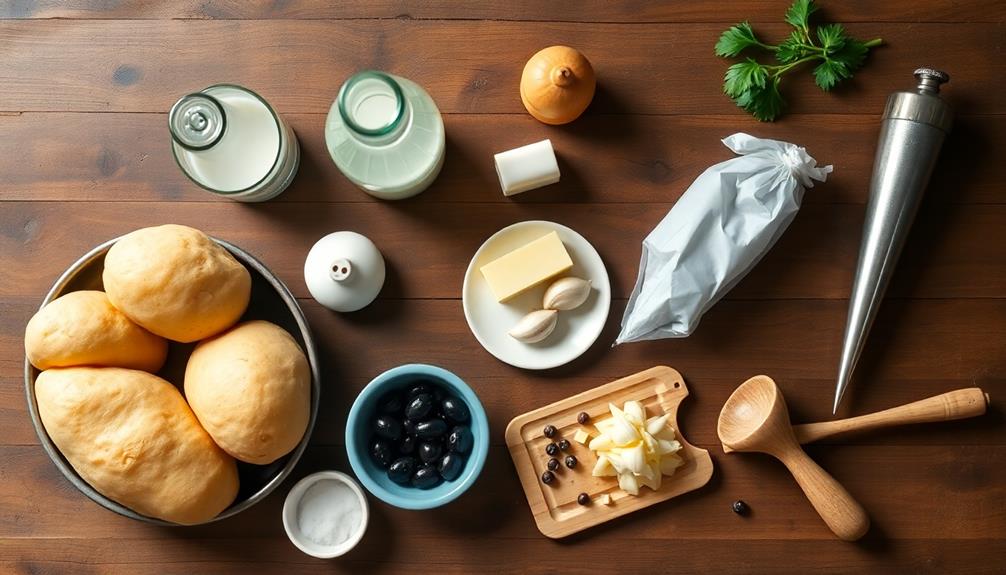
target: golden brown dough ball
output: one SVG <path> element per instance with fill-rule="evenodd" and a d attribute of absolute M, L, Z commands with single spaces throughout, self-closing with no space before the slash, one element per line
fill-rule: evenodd
<path fill-rule="evenodd" d="M 219 333 L 234 324 L 244 312 L 249 302 L 251 283 L 250 273 L 230 253 L 199 230 L 179 225 L 161 225 L 137 230 L 123 237 L 113 245 L 106 256 L 103 278 L 105 289 L 112 304 L 137 323 L 151 332 L 174 341 L 193 342 Z"/>
<path fill-rule="evenodd" d="M 165 380 L 142 371 L 114 368 L 73 367 L 49 369 L 38 376 L 35 387 L 39 413 L 46 432 L 69 463 L 85 481 L 105 496 L 141 514 L 181 524 L 195 524 L 211 520 L 233 502 L 239 488 L 236 462 L 218 447 L 200 425 L 178 390 Z"/>
<path fill-rule="evenodd" d="M 103 291 L 77 291 L 68 293 L 52 301 L 34 315 L 28 323 L 25 332 L 25 348 L 29 361 L 37 368 L 43 370 L 55 367 L 84 366 L 105 366 L 129 368 L 155 372 L 163 366 L 167 352 L 167 341 L 139 326 L 112 305 Z"/>
<path fill-rule="evenodd" d="M 239 460 L 256 464 L 269 464 L 294 449 L 306 431 L 310 414 L 311 374 L 307 359 L 296 341 L 284 329 L 265 321 L 252 321 L 241 324 L 214 338 L 201 342 L 191 354 L 185 372 L 184 387 L 186 398 L 201 424 L 221 448 Z"/>

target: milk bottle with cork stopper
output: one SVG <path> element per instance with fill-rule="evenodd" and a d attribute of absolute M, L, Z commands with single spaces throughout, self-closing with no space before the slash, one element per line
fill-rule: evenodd
<path fill-rule="evenodd" d="M 172 149 L 176 162 L 189 179 L 201 187 L 215 194 L 241 202 L 261 202 L 279 195 L 292 181 L 299 165 L 299 146 L 294 132 L 262 97 L 247 88 L 228 84 L 219 84 L 180 98 L 169 112 L 169 128 L 172 138 Z"/>

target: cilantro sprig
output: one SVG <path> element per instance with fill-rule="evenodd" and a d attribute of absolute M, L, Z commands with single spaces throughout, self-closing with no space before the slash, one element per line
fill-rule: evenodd
<path fill-rule="evenodd" d="M 851 77 L 862 66 L 870 48 L 883 44 L 880 38 L 864 42 L 849 36 L 841 24 L 818 25 L 812 34 L 810 17 L 818 9 L 813 0 L 796 0 L 786 12 L 785 21 L 793 27 L 789 36 L 777 46 L 760 41 L 748 21 L 738 24 L 723 32 L 715 46 L 715 55 L 726 58 L 736 57 L 749 50 L 756 49 L 772 53 L 777 64 L 764 64 L 749 56 L 728 68 L 724 77 L 723 91 L 739 106 L 761 121 L 774 121 L 786 106 L 779 88 L 782 76 L 792 69 L 806 63 L 817 62 L 812 72 L 816 83 L 822 90 L 829 91 L 841 82 Z"/>

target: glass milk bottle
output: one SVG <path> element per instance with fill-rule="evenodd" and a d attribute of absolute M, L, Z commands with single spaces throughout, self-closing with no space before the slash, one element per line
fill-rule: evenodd
<path fill-rule="evenodd" d="M 213 193 L 241 202 L 261 202 L 279 195 L 292 181 L 298 168 L 300 155 L 298 142 L 293 131 L 263 98 L 254 92 L 238 85 L 220 84 L 183 97 L 175 103 L 169 114 L 169 128 L 172 138 L 172 150 L 177 164 L 194 183 Z"/>
<path fill-rule="evenodd" d="M 325 133 L 327 146 L 332 159 L 345 176 L 368 193 L 382 199 L 401 199 L 413 196 L 423 191 L 435 180 L 443 164 L 445 137 L 443 122 L 435 102 L 423 88 L 406 78 L 375 71 L 363 71 L 352 76 L 343 85 L 327 116 Z"/>

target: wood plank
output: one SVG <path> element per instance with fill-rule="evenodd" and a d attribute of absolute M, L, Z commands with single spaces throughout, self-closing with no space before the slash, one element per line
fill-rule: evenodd
<path fill-rule="evenodd" d="M 20 560 L 0 559 L 0 569 L 19 574 L 61 573 L 68 569 L 81 574 L 104 573 L 149 575 L 152 566 L 140 557 L 166 557 L 156 564 L 158 575 L 186 575 L 208 573 L 245 575 L 249 573 L 287 575 L 294 565 L 297 574 L 368 573 L 389 573 L 406 570 L 411 574 L 471 574 L 473 562 L 490 566 L 494 574 L 551 574 L 560 563 L 564 574 L 591 574 L 603 570 L 615 572 L 643 572 L 672 564 L 675 573 L 706 573 L 712 560 L 718 572 L 766 575 L 844 574 L 876 571 L 919 574 L 997 574 L 1006 553 L 1006 543 L 1001 539 L 975 540 L 919 540 L 853 545 L 824 541 L 729 540 L 720 542 L 678 540 L 666 545 L 631 545 L 632 553 L 626 553 L 624 540 L 613 543 L 596 536 L 588 549 L 572 551 L 565 544 L 541 540 L 507 541 L 493 547 L 476 544 L 478 551 L 445 551 L 455 545 L 469 546 L 469 540 L 407 539 L 408 551 L 425 557 L 422 563 L 406 558 L 392 562 L 384 558 L 370 560 L 361 550 L 336 560 L 327 561 L 295 556 L 290 543 L 273 539 L 225 539 L 202 545 L 188 540 L 148 541 L 122 538 L 84 541 L 70 539 L 11 540 L 0 543 L 6 557 L 25 557 Z M 122 562 L 99 562 L 98 557 L 122 555 L 124 546 L 135 551 L 135 557 Z M 213 555 L 213 559 L 190 559 L 192 555 L 202 556 Z M 514 553 L 514 544 L 521 545 L 521 553 Z M 774 558 L 762 563 L 758 557 Z"/>
<path fill-rule="evenodd" d="M 242 83 L 260 92 L 282 113 L 326 113 L 340 85 L 351 72 L 364 68 L 386 69 L 415 79 L 426 86 L 444 113 L 523 113 L 516 88 L 526 58 L 547 43 L 565 43 L 577 46 L 592 60 L 601 87 L 588 114 L 734 114 L 739 128 L 754 129 L 758 125 L 719 93 L 727 63 L 712 54 L 712 47 L 723 28 L 722 24 L 602 24 L 378 20 L 338 21 L 88 21 L 38 20 L 0 22 L 0 47 L 6 55 L 0 99 L 1 111 L 77 111 L 164 112 L 183 93 L 222 81 Z M 863 23 L 849 26 L 851 34 L 865 38 L 882 36 L 889 45 L 873 53 L 865 70 L 848 86 L 827 95 L 812 85 L 811 75 L 804 70 L 784 87 L 792 113 L 879 114 L 890 91 L 911 88 L 913 67 L 923 63 L 948 70 L 954 79 L 945 92 L 964 114 L 1006 114 L 1006 76 L 1000 73 L 1002 28 L 995 24 L 917 24 L 903 26 Z M 768 40 L 787 36 L 788 28 L 780 24 L 758 26 Z M 920 38 L 940 38 L 939 57 Z"/>
<path fill-rule="evenodd" d="M 473 2 L 465 3 L 463 11 L 458 10 L 458 3 L 450 0 L 425 0 L 421 3 L 398 0 L 360 0 L 333 2 L 322 0 L 291 0 L 280 2 L 269 0 L 177 0 L 161 3 L 142 0 L 123 0 L 111 3 L 106 0 L 78 0 L 69 3 L 61 0 L 21 0 L 0 5 L 0 18 L 69 18 L 164 19 L 168 18 L 209 19 L 354 19 L 362 18 L 499 20 L 585 22 L 729 22 L 748 20 L 754 22 L 773 22 L 781 20 L 784 6 L 773 0 L 746 1 L 742 6 L 700 2 L 655 2 L 644 0 L 623 0 L 619 2 L 581 0 L 553 3 L 530 0 L 513 0 L 507 3 Z M 976 0 L 961 0 L 928 4 L 905 0 L 890 1 L 879 3 L 867 0 L 821 2 L 825 15 L 822 20 L 842 22 L 996 22 L 1006 18 L 1006 9 L 1000 4 Z"/>
<path fill-rule="evenodd" d="M 346 416 L 353 399 L 372 377 L 401 363 L 433 363 L 454 371 L 474 387 L 486 408 L 496 445 L 503 445 L 503 429 L 514 416 L 655 365 L 671 365 L 682 373 L 692 393 L 681 407 L 679 423 L 687 438 L 698 446 L 718 446 L 715 421 L 724 402 L 740 382 L 761 372 L 772 376 L 784 391 L 794 422 L 829 421 L 846 307 L 845 301 L 723 301 L 706 316 L 697 332 L 690 338 L 630 344 L 610 350 L 625 302 L 615 303 L 603 336 L 586 355 L 566 367 L 539 373 L 516 369 L 493 359 L 471 336 L 457 300 L 387 301 L 355 314 L 337 315 L 308 300 L 302 300 L 322 359 L 323 395 L 319 419 L 312 440 L 317 445 L 342 445 Z M 983 418 L 831 439 L 836 444 L 934 445 L 1006 445 L 1006 420 L 1000 407 L 1006 395 L 1006 300 L 990 300 L 913 300 L 889 302 L 882 308 L 840 415 L 847 416 L 872 412 L 960 388 L 978 386 L 990 394 L 993 406 Z M 36 445 L 23 395 L 22 329 L 35 306 L 0 304 L 0 349 L 12 351 L 0 358 L 0 443 Z"/>
<path fill-rule="evenodd" d="M 840 480 L 869 512 L 875 526 L 864 542 L 865 546 L 936 538 L 957 541 L 999 538 L 1006 527 L 1006 446 L 814 446 L 808 453 Z M 276 542 L 272 561 L 309 561 L 286 542 L 279 513 L 292 480 L 242 515 L 210 525 L 168 530 L 127 519 L 103 509 L 76 491 L 37 447 L 0 447 L 0 460 L 7 471 L 0 487 L 0 498 L 5 514 L 6 546 L 27 537 L 26 546 L 53 538 L 82 539 L 80 552 L 89 553 L 105 538 L 147 540 L 141 553 L 128 546 L 92 557 L 89 561 L 116 563 L 191 560 L 226 560 L 235 550 L 216 542 L 237 538 L 263 538 Z M 567 539 L 555 556 L 593 556 L 595 545 L 663 546 L 672 541 L 702 541 L 712 547 L 738 540 L 818 541 L 839 543 L 806 500 L 783 466 L 766 455 L 715 453 L 714 479 L 703 488 Z M 414 512 L 393 508 L 370 497 L 372 529 L 351 558 L 402 563 L 422 546 L 441 548 L 429 563 L 459 561 L 485 555 L 505 541 L 509 550 L 546 539 L 538 533 L 505 448 L 492 448 L 481 478 L 458 502 L 433 512 Z M 296 470 L 294 479 L 318 469 L 346 469 L 344 449 L 312 446 Z M 742 518 L 730 511 L 730 503 L 741 497 L 751 506 L 751 517 Z M 189 551 L 160 545 L 184 545 Z"/>
<path fill-rule="evenodd" d="M 690 116 L 650 117 L 591 115 L 560 131 L 544 125 L 525 114 L 498 115 L 489 120 L 480 115 L 454 114 L 445 116 L 448 144 L 446 165 L 434 186 L 415 201 L 424 202 L 518 202 L 663 203 L 676 201 L 698 175 L 709 166 L 734 156 L 719 140 L 739 129 L 750 129 L 755 135 L 792 142 L 806 147 L 822 164 L 833 163 L 835 170 L 826 182 L 808 191 L 806 203 L 862 203 L 866 201 L 879 125 L 875 116 L 806 115 L 787 122 L 743 127 L 736 116 Z M 0 200 L 117 201 L 223 201 L 191 184 L 174 162 L 164 114 L 25 113 L 0 117 Z M 927 194 L 930 199 L 941 203 L 1005 203 L 996 158 L 1006 157 L 1006 140 L 997 136 L 1006 130 L 1005 116 L 961 117 L 947 141 Z M 292 114 L 285 116 L 299 136 L 303 157 L 297 180 L 276 202 L 379 202 L 345 180 L 329 157 L 323 136 L 324 115 Z M 558 184 L 508 199 L 501 194 L 492 159 L 494 153 L 550 137 L 561 161 L 563 180 Z"/>
<path fill-rule="evenodd" d="M 625 204 L 612 207 L 584 204 L 437 204 L 434 209 L 425 203 L 435 199 L 432 192 L 416 201 L 387 205 L 372 203 L 350 204 L 283 203 L 252 205 L 229 203 L 175 203 L 153 210 L 150 203 L 100 203 L 0 202 L 0 247 L 9 280 L 0 284 L 0 295 L 28 297 L 36 302 L 65 268 L 96 244 L 141 227 L 169 222 L 190 225 L 237 244 L 263 260 L 301 298 L 309 295 L 303 279 L 303 261 L 313 242 L 329 232 L 347 228 L 374 238 L 390 267 L 391 274 L 381 298 L 457 298 L 469 260 L 483 241 L 500 228 L 525 219 L 555 220 L 582 232 L 606 262 L 615 298 L 627 298 L 636 279 L 642 241 L 671 208 L 670 204 Z M 1006 206 L 952 206 L 924 203 L 888 295 L 895 297 L 1006 297 L 1006 237 Z M 848 298 L 861 238 L 863 206 L 807 204 L 779 242 L 742 283 L 726 297 L 733 299 Z"/>

